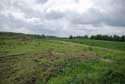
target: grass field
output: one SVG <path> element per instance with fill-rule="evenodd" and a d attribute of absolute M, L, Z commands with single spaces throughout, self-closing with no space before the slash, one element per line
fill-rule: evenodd
<path fill-rule="evenodd" d="M 125 51 L 125 42 L 121 42 L 109 41 L 98 40 L 84 39 L 62 39 L 65 41 L 77 43 L 84 44 L 91 46 L 99 47 L 112 49 Z"/>
<path fill-rule="evenodd" d="M 70 39 L 58 39 L 38 38 L 30 37 L 24 38 L 16 36 L 13 38 L 11 38 L 13 36 L 8 36 L 9 38 L 5 38 L 3 34 L 0 37 L 0 84 L 124 84 L 125 82 L 125 43 L 123 42 L 112 42 L 106 41 L 92 40 Z"/>

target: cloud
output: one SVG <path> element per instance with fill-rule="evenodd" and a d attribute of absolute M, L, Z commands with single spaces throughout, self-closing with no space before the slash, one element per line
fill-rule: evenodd
<path fill-rule="evenodd" d="M 52 20 L 56 19 L 60 19 L 66 16 L 65 15 L 63 12 L 52 11 L 47 13 L 46 12 L 46 16 L 45 14 L 46 19 Z"/>
<path fill-rule="evenodd" d="M 48 0 L 36 0 L 37 3 L 44 4 L 48 2 Z"/>
<path fill-rule="evenodd" d="M 124 18 L 125 12 L 125 8 L 123 7 L 125 3 L 124 4 L 124 0 L 122 3 L 122 0 L 116 0 L 116 2 L 111 1 L 113 0 L 108 0 L 108 1 L 106 0 L 102 3 L 101 4 L 102 1 L 95 0 L 98 1 L 98 6 L 92 7 L 94 8 L 89 8 L 88 11 L 87 10 L 84 14 L 76 16 L 76 17 L 71 20 L 73 23 L 74 24 L 84 24 L 82 25 L 86 24 L 90 24 L 95 25 L 105 24 L 111 26 L 125 27 L 125 16 Z M 97 6 L 97 3 L 96 4 Z M 105 7 L 106 6 L 108 7 Z"/>
<path fill-rule="evenodd" d="M 125 1 L 123 0 L 97 0 L 8 0 L 2 0 L 0 3 L 0 31 L 22 32 L 24 33 L 43 34 L 53 35 L 60 36 L 68 36 L 72 34 L 73 35 L 83 35 L 87 34 L 89 35 L 101 33 L 102 34 L 111 34 L 109 35 L 116 34 L 121 35 L 125 34 L 125 16 L 124 18 L 125 12 L 125 7 L 124 9 Z"/>

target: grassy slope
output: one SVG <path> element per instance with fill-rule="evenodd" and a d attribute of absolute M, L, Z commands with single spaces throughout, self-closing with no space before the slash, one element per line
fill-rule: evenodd
<path fill-rule="evenodd" d="M 125 51 L 125 42 L 120 42 L 108 41 L 98 40 L 84 39 L 63 39 L 64 41 L 73 42 L 77 43 L 84 44 L 92 46 L 106 48 L 113 49 Z"/>
<path fill-rule="evenodd" d="M 112 44 L 105 48 L 107 49 L 103 48 L 93 47 L 82 44 L 69 42 L 65 41 L 46 39 L 34 39 L 36 38 L 30 39 L 2 39 L 4 38 L 0 39 L 0 84 L 123 84 L 125 81 L 125 58 L 124 45 L 120 43 L 117 43 L 114 48 L 113 48 Z M 118 44 L 121 48 L 117 48 Z M 99 46 L 98 43 L 97 46 Z"/>

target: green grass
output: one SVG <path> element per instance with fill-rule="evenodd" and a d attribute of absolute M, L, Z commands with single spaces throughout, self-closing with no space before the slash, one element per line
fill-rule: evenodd
<path fill-rule="evenodd" d="M 0 38 L 0 84 L 124 84 L 125 82 L 125 53 L 124 51 L 125 47 L 125 43 L 117 42 L 102 41 L 90 40 L 82 40 L 76 39 L 78 40 L 70 39 L 72 40 L 66 39 L 51 39 L 45 38 L 41 39 L 35 38 L 31 38 L 27 39 L 19 38 L 18 39 L 9 37 L 9 40 L 8 38 L 2 39 L 4 38 Z"/>
<path fill-rule="evenodd" d="M 108 41 L 98 40 L 84 39 L 64 39 L 64 41 L 74 42 L 77 43 L 84 44 L 92 46 L 106 48 L 113 49 L 125 51 L 125 42 L 120 42 Z"/>

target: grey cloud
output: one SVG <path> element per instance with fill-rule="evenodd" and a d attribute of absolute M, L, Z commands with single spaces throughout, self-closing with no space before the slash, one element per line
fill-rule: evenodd
<path fill-rule="evenodd" d="M 65 15 L 65 14 L 61 12 L 56 11 L 53 11 L 46 13 L 46 15 L 45 15 L 47 19 L 52 19 L 50 20 L 55 19 L 60 19 L 66 16 Z"/>
<path fill-rule="evenodd" d="M 13 32 L 11 31 L 18 32 L 28 33 L 41 34 L 51 35 L 55 35 L 59 36 L 60 32 L 62 32 L 60 28 L 62 28 L 62 25 L 58 23 L 58 25 L 56 25 L 56 21 L 54 22 L 49 23 L 51 22 L 44 22 L 40 24 L 27 23 L 23 21 L 18 20 L 12 16 L 10 15 L 7 17 L 3 15 L 0 14 L 0 31 L 9 31 Z M 21 32 L 22 28 L 24 28 L 23 32 L 22 30 Z M 29 31 L 31 32 L 27 32 L 27 30 Z"/>
<path fill-rule="evenodd" d="M 20 1 L 16 0 L 2 0 L 0 3 L 0 31 L 11 31 L 9 30 L 16 32 L 16 31 L 25 32 L 27 31 L 28 33 L 43 34 L 53 35 L 62 36 L 75 35 L 79 35 L 90 34 L 88 35 L 100 33 L 109 34 L 125 34 L 125 10 L 124 5 L 125 7 L 125 1 L 123 0 L 95 0 L 95 5 L 92 7 L 91 7 L 85 12 L 81 14 L 76 11 L 64 11 L 62 12 L 58 10 L 52 10 L 48 12 L 48 11 L 46 10 L 50 8 L 48 7 L 42 11 L 39 10 L 35 10 L 33 9 L 34 5 L 31 4 L 31 6 L 26 6 L 25 0 Z M 4 10 L 17 13 L 15 12 L 19 11 L 25 14 L 23 18 L 26 20 L 20 20 L 12 15 L 13 14 L 8 14 L 8 16 L 4 15 L 7 13 L 3 14 L 1 13 L 6 11 Z M 41 7 L 41 10 L 42 10 L 42 6 L 48 3 L 50 1 L 48 0 L 36 0 L 36 3 L 33 4 L 38 5 Z M 36 18 L 40 20 L 36 22 L 35 21 L 31 22 L 27 22 L 28 19 L 33 19 L 31 18 Z M 76 0 L 76 3 L 80 2 L 78 1 L 80 0 Z"/>
<path fill-rule="evenodd" d="M 48 2 L 48 0 L 35 0 L 38 2 L 36 3 L 44 4 Z"/>
<path fill-rule="evenodd" d="M 73 24 L 84 24 L 82 25 L 88 24 L 95 25 L 104 24 L 114 26 L 120 26 L 125 27 L 125 16 L 124 18 L 125 12 L 124 14 L 119 12 L 117 12 L 121 14 L 114 13 L 110 14 L 108 14 L 104 13 L 97 9 L 91 8 L 93 9 L 89 9 L 87 13 L 80 15 L 79 16 L 72 19 L 71 18 L 71 22 L 73 22 Z"/>

